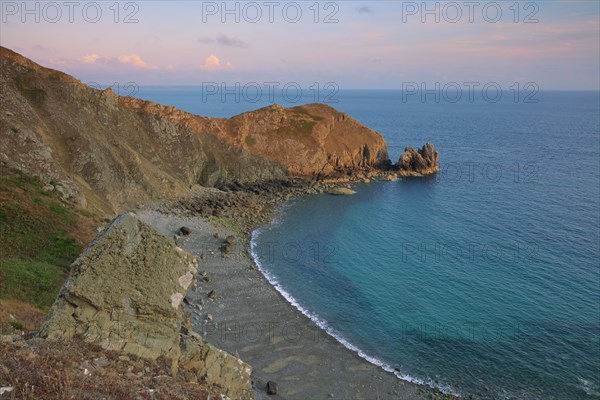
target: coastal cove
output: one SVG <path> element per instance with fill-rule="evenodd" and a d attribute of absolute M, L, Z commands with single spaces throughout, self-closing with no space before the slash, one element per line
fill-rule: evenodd
<path fill-rule="evenodd" d="M 210 396 L 268 399 L 349 398 L 586 400 L 600 398 L 600 266 L 600 141 L 599 92 L 538 92 L 539 102 L 487 101 L 428 102 L 396 90 L 340 90 L 334 104 L 315 104 L 311 95 L 288 105 L 285 98 L 255 103 L 203 99 L 200 87 L 141 87 L 135 98 L 91 88 L 69 75 L 44 67 L 2 46 L 1 99 L 2 241 L 7 243 L 0 267 L 2 352 L 0 378 L 18 394 L 27 393 L 31 381 L 57 397 L 69 397 L 82 386 L 61 386 L 41 375 L 43 368 L 16 369 L 5 365 L 32 365 L 29 346 L 52 353 L 54 340 L 86 350 L 74 361 L 52 361 L 55 376 L 87 376 L 93 362 L 92 386 L 132 377 L 134 386 L 114 389 L 129 393 L 196 390 Z M 47 322 L 23 326 L 29 312 Z"/>
<path fill-rule="evenodd" d="M 338 107 L 385 136 L 394 160 L 406 144 L 432 142 L 441 150 L 440 171 L 435 177 L 358 185 L 356 196 L 340 198 L 321 195 L 306 197 L 286 206 L 273 225 L 260 228 L 254 236 L 255 255 L 263 271 L 291 302 L 349 346 L 387 369 L 400 368 L 398 373 L 449 391 L 482 398 L 593 399 L 600 395 L 600 384 L 594 376 L 598 366 L 598 257 L 598 237 L 583 232 L 597 232 L 598 210 L 598 144 L 595 136 L 600 124 L 595 111 L 599 104 L 594 92 L 541 92 L 538 104 L 516 104 L 508 99 L 497 104 L 460 102 L 456 104 L 403 102 L 400 91 L 341 91 Z M 238 113 L 250 104 L 182 102 L 181 107 L 202 107 L 224 115 Z M 577 158 L 569 154 L 577 146 Z M 277 243 L 279 251 L 271 252 Z"/>
<path fill-rule="evenodd" d="M 8 202 L 2 217 L 13 231 L 33 229 L 38 223 L 32 215 L 39 206 L 23 209 L 15 200 L 27 190 L 62 203 L 36 201 L 55 214 L 78 213 L 88 220 L 68 222 L 72 232 L 80 228 L 97 233 L 95 239 L 67 238 L 88 245 L 77 258 L 70 254 L 64 261 L 68 278 L 52 277 L 63 284 L 49 309 L 44 323 L 20 335 L 13 333 L 23 325 L 3 320 L 2 353 L 2 379 L 17 396 L 27 392 L 31 381 L 38 381 L 37 390 L 58 397 L 70 397 L 73 391 L 90 390 L 79 385 L 57 386 L 40 373 L 44 369 L 13 367 L 32 364 L 28 348 L 52 358 L 53 373 L 59 376 L 75 373 L 90 376 L 88 357 L 95 357 L 91 381 L 85 386 L 104 386 L 113 379 L 134 379 L 131 385 L 111 387 L 113 393 L 188 391 L 243 399 L 277 394 L 282 398 L 331 397 L 360 398 L 381 397 L 416 398 L 448 398 L 436 390 L 405 382 L 357 357 L 290 306 L 242 254 L 248 250 L 243 246 L 233 274 L 248 280 L 225 279 L 221 281 L 235 286 L 207 289 L 219 283 L 218 271 L 232 255 L 233 245 L 256 227 L 268 222 L 277 203 L 305 194 L 354 194 L 349 181 L 396 180 L 398 175 L 424 175 L 437 171 L 438 154 L 430 143 L 417 150 L 409 146 L 397 164 L 390 161 L 384 137 L 328 105 L 314 104 L 286 108 L 275 104 L 227 119 L 198 116 L 167 106 L 88 87 L 67 74 L 43 67 L 6 48 L 1 48 L 2 80 L 2 151 L 3 191 L 16 193 Z M 274 318 L 282 318 L 278 334 L 257 335 L 267 341 L 257 354 L 249 356 L 259 367 L 250 366 L 236 356 L 244 350 L 211 335 L 226 317 L 234 324 L 256 323 L 256 307 L 264 307 L 260 325 L 272 326 Z M 253 277 L 239 274 L 239 267 L 262 279 L 254 302 L 238 296 L 247 292 Z M 54 350 L 54 341 L 82 350 L 66 367 L 63 352 Z M 131 209 L 143 213 L 157 209 L 167 216 L 169 227 L 151 217 L 145 224 Z M 10 249 L 12 258 L 39 257 L 35 250 L 16 246 Z M 225 316 L 209 305 L 225 306 L 218 300 L 231 298 L 235 306 Z M 313 333 L 290 338 L 290 320 L 301 319 L 300 331 Z M 19 261 L 18 274 L 38 266 L 30 258 Z M 201 228 L 204 222 L 214 232 L 217 226 L 228 230 L 225 238 Z M 190 239 L 201 240 L 187 254 L 181 247 Z M 214 269 L 197 271 L 216 253 Z M 340 363 L 338 371 L 328 369 L 332 353 Z M 332 387 L 320 378 L 327 371 L 337 384 Z M 2 266 L 2 278 L 15 269 L 10 262 Z M 9 275 L 16 287 L 16 297 L 23 283 Z M 173 212 L 192 218 L 177 222 Z M 11 229 L 3 229 L 3 237 L 8 241 Z M 2 308 L 2 317 L 16 319 Z M 18 311 L 23 305 L 17 301 L 11 307 Z M 105 350 L 104 360 L 98 361 L 98 352 Z M 279 391 L 272 376 L 281 378 Z M 298 362 L 304 366 L 290 375 Z M 161 373 L 169 367 L 171 378 Z M 30 241 L 19 237 L 17 245 Z M 290 341 L 303 343 L 298 349 Z"/>
<path fill-rule="evenodd" d="M 201 269 L 210 279 L 188 295 L 193 329 L 214 345 L 246 360 L 252 365 L 256 399 L 279 398 L 293 399 L 318 398 L 364 398 L 435 399 L 450 398 L 424 387 L 406 382 L 366 361 L 347 349 L 292 306 L 253 266 L 253 262 L 246 254 L 243 243 L 237 244 L 230 257 L 224 259 L 218 249 L 222 240 L 214 237 L 216 232 L 222 237 L 236 232 L 215 225 L 203 218 L 188 216 L 179 212 L 167 214 L 155 211 L 139 211 L 138 216 L 164 234 L 170 235 L 183 225 L 191 228 L 192 235 L 179 239 L 180 246 L 185 250 L 201 257 Z M 265 396 L 265 384 L 270 380 L 278 382 L 280 392 L 278 397 Z M 218 295 L 214 300 L 204 300 L 213 289 Z"/>
<path fill-rule="evenodd" d="M 0 400 L 600 400 L 600 1 L 414 2 L 403 1 L 217 2 L 159 0 L 96 2 L 2 2 L 0 32 Z"/>

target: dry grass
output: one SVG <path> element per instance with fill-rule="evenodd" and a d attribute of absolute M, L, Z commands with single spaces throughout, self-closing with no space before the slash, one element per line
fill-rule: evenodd
<path fill-rule="evenodd" d="M 35 307 L 31 305 L 15 300 L 0 300 L 0 334 L 19 333 L 22 331 L 29 332 L 37 330 L 41 325 L 45 317 L 45 314 Z"/>
<path fill-rule="evenodd" d="M 0 343 L 0 387 L 12 386 L 14 391 L 3 395 L 1 399 L 75 399 L 79 400 L 118 399 L 194 399 L 203 400 L 221 398 L 217 395 L 211 396 L 211 392 L 219 392 L 202 382 L 194 382 L 195 378 L 181 374 L 176 377 L 171 376 L 171 363 L 163 359 L 155 361 L 140 359 L 105 350 L 98 346 L 85 342 L 80 338 L 64 341 L 53 341 L 34 338 L 27 341 L 18 341 L 12 344 Z"/>

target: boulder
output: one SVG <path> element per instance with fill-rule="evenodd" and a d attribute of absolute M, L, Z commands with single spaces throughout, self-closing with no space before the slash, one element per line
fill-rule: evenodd
<path fill-rule="evenodd" d="M 233 235 L 229 235 L 225 240 L 227 244 L 231 245 L 235 244 L 236 240 L 236 237 Z"/>
<path fill-rule="evenodd" d="M 179 231 L 180 235 L 185 236 L 189 236 L 192 232 L 193 231 L 189 228 L 184 226 L 182 226 Z"/>
<path fill-rule="evenodd" d="M 224 255 L 229 254 L 233 251 L 233 248 L 231 244 L 226 242 L 220 248 L 220 250 Z"/>
<path fill-rule="evenodd" d="M 407 176 L 420 176 L 432 174 L 439 171 L 438 161 L 439 159 L 439 154 L 435 149 L 433 144 L 427 143 L 419 151 L 412 147 L 406 147 L 404 152 L 396 165 L 400 175 Z"/>
<path fill-rule="evenodd" d="M 199 381 L 205 381 L 210 385 L 214 384 L 222 388 L 226 396 L 232 399 L 236 399 L 245 400 L 253 398 L 253 393 L 250 376 L 252 371 L 251 367 L 236 357 L 207 343 L 202 342 L 197 336 L 193 337 L 183 337 L 181 343 L 181 350 L 180 367 L 195 374 Z"/>
<path fill-rule="evenodd" d="M 41 337 L 53 339 L 67 338 L 81 333 L 88 341 L 99 343 L 105 348 L 151 359 L 162 356 L 175 360 L 179 357 L 179 333 L 183 315 L 180 305 L 193 281 L 197 266 L 197 259 L 178 248 L 171 240 L 140 220 L 133 213 L 125 213 L 113 220 L 84 251 L 71 266 L 71 272 L 39 333 Z"/>
<path fill-rule="evenodd" d="M 270 395 L 276 395 L 278 392 L 278 386 L 276 382 L 272 381 L 268 381 L 266 386 L 267 388 L 267 394 Z"/>

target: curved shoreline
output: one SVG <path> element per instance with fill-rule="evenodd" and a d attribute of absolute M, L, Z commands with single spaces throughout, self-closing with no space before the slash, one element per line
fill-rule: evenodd
<path fill-rule="evenodd" d="M 447 399 L 456 398 L 422 383 L 408 380 L 362 356 L 360 352 L 346 345 L 295 306 L 259 268 L 251 253 L 252 232 L 275 221 L 286 201 L 301 195 L 315 193 L 313 187 L 276 190 L 274 195 L 256 194 L 253 205 L 257 213 L 247 220 L 239 217 L 250 210 L 245 201 L 237 202 L 235 194 L 229 193 L 222 214 L 215 216 L 211 210 L 199 212 L 199 203 L 207 199 L 202 196 L 159 211 L 140 211 L 137 215 L 170 237 L 184 224 L 192 229 L 192 235 L 177 239 L 179 246 L 185 250 L 200 257 L 199 271 L 205 271 L 210 282 L 202 282 L 187 296 L 193 329 L 202 334 L 208 342 L 237 356 L 252 365 L 256 399 L 320 399 L 331 398 L 354 399 Z M 242 241 L 234 245 L 233 251 L 228 257 L 219 251 L 225 237 L 236 232 Z M 265 387 L 268 380 L 276 381 L 281 389 L 278 396 L 266 396 Z M 207 295 L 213 289 L 219 294 L 216 300 L 210 300 Z M 214 203 L 215 195 L 211 192 L 209 203 Z"/>
<path fill-rule="evenodd" d="M 399 379 L 417 385 L 426 386 L 434 390 L 438 390 L 447 395 L 459 397 L 462 395 L 446 385 L 437 385 L 429 378 L 424 379 L 401 373 L 399 370 L 375 357 L 367 355 L 358 347 L 350 342 L 337 332 L 323 319 L 316 314 L 303 307 L 283 286 L 272 274 L 265 270 L 259 259 L 256 249 L 258 237 L 267 226 L 263 226 L 255 229 L 250 233 L 249 252 L 252 260 L 260 272 L 273 288 L 292 306 L 347 349 L 366 361 L 380 368 L 384 371 L 394 375 Z M 268 226 L 271 226 L 276 223 L 276 219 Z"/>

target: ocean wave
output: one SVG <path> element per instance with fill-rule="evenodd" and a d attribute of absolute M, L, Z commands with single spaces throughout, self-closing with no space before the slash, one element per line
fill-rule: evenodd
<path fill-rule="evenodd" d="M 600 395 L 600 391 L 596 390 L 598 389 L 598 385 L 596 385 L 592 382 L 586 379 L 580 378 L 579 376 L 578 380 L 579 388 L 583 390 L 587 395 L 592 396 L 596 396 Z"/>
<path fill-rule="evenodd" d="M 274 225 L 256 229 L 251 233 L 250 248 L 250 253 L 254 262 L 258 269 L 272 286 L 294 307 L 313 322 L 320 328 L 335 339 L 345 347 L 370 363 L 375 365 L 381 368 L 387 372 L 393 373 L 396 377 L 404 381 L 437 389 L 443 393 L 461 397 L 461 393 L 454 389 L 448 384 L 441 384 L 428 377 L 422 378 L 416 377 L 400 371 L 396 368 L 375 357 L 369 355 L 353 344 L 336 331 L 323 319 L 315 313 L 311 312 L 305 308 L 288 292 L 283 287 L 274 275 L 264 268 L 257 253 L 258 239 L 263 232 Z M 280 218 L 276 220 L 280 223 Z"/>

